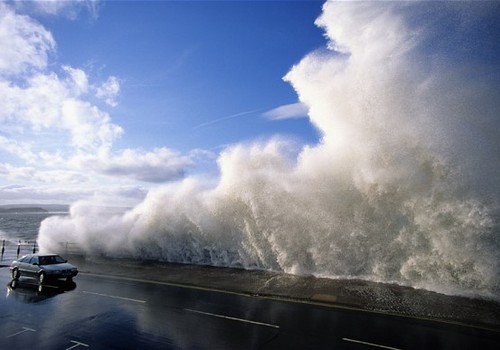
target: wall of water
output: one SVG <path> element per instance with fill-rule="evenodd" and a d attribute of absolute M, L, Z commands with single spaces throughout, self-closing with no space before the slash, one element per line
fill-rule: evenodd
<path fill-rule="evenodd" d="M 500 104 L 499 44 L 495 38 L 500 31 L 495 23 L 500 11 L 496 3 L 473 4 L 458 2 L 328 2 L 316 24 L 325 30 L 328 46 L 302 59 L 284 78 L 297 90 L 298 99 L 308 107 L 310 120 L 321 135 L 320 143 L 303 147 L 297 157 L 289 156 L 290 141 L 277 136 L 264 142 L 233 145 L 222 151 L 218 160 L 220 177 L 212 188 L 202 178 L 192 177 L 152 190 L 143 203 L 123 215 L 105 216 L 91 203 L 74 203 L 68 217 L 50 217 L 43 222 L 38 236 L 42 249 L 53 250 L 59 242 L 73 241 L 90 250 L 99 250 L 108 255 L 150 258 L 176 262 L 274 270 L 297 274 L 310 274 L 333 278 L 357 278 L 396 283 L 448 293 L 500 298 L 499 178 L 500 160 L 498 131 Z"/>

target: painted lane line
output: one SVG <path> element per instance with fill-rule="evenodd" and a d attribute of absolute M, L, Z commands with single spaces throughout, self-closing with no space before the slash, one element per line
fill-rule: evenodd
<path fill-rule="evenodd" d="M 236 321 L 253 324 L 263 326 L 279 329 L 280 327 L 276 325 L 260 322 L 244 319 L 229 316 L 217 314 L 206 312 L 190 309 L 184 309 L 184 311 L 199 314 L 215 317 L 220 318 Z"/>
<path fill-rule="evenodd" d="M 127 301 L 139 303 L 146 303 L 146 301 L 142 300 L 135 299 L 124 297 L 112 295 L 105 294 L 87 291 L 81 291 L 81 293 L 99 296 L 110 298 Z"/>
<path fill-rule="evenodd" d="M 21 327 L 23 328 L 23 330 L 10 335 L 5 338 L 8 338 L 13 337 L 20 334 L 27 332 L 27 331 L 36 332 L 37 330 L 25 327 Z"/>
<path fill-rule="evenodd" d="M 401 349 L 392 347 L 378 344 L 372 343 L 367 342 L 353 339 L 347 338 L 342 338 L 342 340 L 349 342 L 351 342 L 365 345 L 374 347 L 392 350 L 403 350 Z"/>
<path fill-rule="evenodd" d="M 76 341 L 72 340 L 69 342 L 76 344 L 64 350 L 69 350 L 75 348 L 79 346 L 89 347 L 89 345 Z"/>

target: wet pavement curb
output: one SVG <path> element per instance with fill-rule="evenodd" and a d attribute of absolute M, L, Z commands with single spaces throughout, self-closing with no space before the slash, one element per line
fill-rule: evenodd
<path fill-rule="evenodd" d="M 299 276 L 266 271 L 166 263 L 130 259 L 112 258 L 96 256 L 66 255 L 67 259 L 78 267 L 81 273 L 87 273 L 120 277 L 128 279 L 172 284 L 182 286 L 209 289 L 252 296 L 267 297 L 332 307 L 355 309 L 402 316 L 419 318 L 483 328 L 500 332 L 500 303 L 492 300 L 443 295 L 443 294 L 396 285 L 357 280 L 336 280 L 311 276 Z"/>

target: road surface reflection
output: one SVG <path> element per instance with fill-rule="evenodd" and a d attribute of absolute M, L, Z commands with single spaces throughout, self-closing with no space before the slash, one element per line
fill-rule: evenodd
<path fill-rule="evenodd" d="M 74 290 L 77 286 L 75 282 L 57 281 L 53 281 L 49 284 L 38 284 L 35 280 L 27 279 L 23 279 L 19 280 L 11 280 L 7 285 L 7 292 L 6 297 L 14 299 L 21 302 L 30 304 L 39 302 L 56 296 L 63 293 Z"/>

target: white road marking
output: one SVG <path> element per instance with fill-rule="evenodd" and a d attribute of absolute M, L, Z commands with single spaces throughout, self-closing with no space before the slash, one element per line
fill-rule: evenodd
<path fill-rule="evenodd" d="M 29 328 L 25 327 L 21 327 L 23 328 L 23 330 L 10 335 L 5 338 L 8 338 L 13 337 L 17 335 L 21 334 L 28 331 L 35 332 L 37 331 L 34 329 Z"/>
<path fill-rule="evenodd" d="M 196 310 L 190 309 L 184 309 L 184 311 L 215 317 L 231 320 L 236 321 L 248 323 L 257 325 L 269 327 L 278 329 L 281 328 L 277 325 L 276 325 L 260 322 L 244 319 L 229 316 L 211 313 Z"/>
<path fill-rule="evenodd" d="M 76 341 L 72 340 L 69 342 L 76 344 L 64 350 L 69 350 L 75 348 L 79 346 L 89 347 L 89 345 Z"/>
<path fill-rule="evenodd" d="M 401 349 L 383 345 L 372 343 L 367 342 L 353 339 L 347 338 L 342 338 L 342 340 L 355 343 L 361 344 L 374 347 L 392 350 L 401 350 Z"/>
<path fill-rule="evenodd" d="M 142 300 L 135 299 L 118 296 L 112 295 L 103 294 L 94 292 L 86 291 L 82 291 L 82 293 L 94 295 L 111 298 L 116 299 L 133 302 L 140 303 L 146 303 L 146 301 Z"/>

